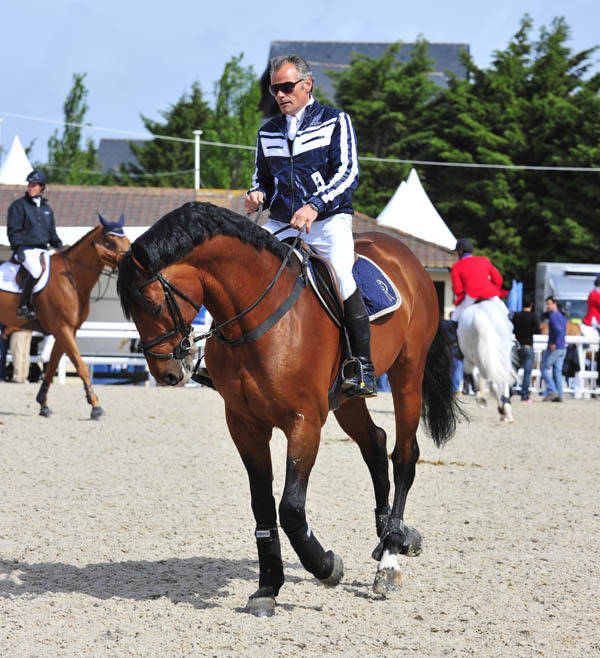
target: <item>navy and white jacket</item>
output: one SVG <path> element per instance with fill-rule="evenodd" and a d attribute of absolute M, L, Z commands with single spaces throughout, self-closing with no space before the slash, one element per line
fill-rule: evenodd
<path fill-rule="evenodd" d="M 322 105 L 315 101 L 306 107 L 294 141 L 288 141 L 286 116 L 282 114 L 268 121 L 259 129 L 256 150 L 256 167 L 250 191 L 262 191 L 265 198 L 265 207 L 270 207 L 270 217 L 281 222 L 289 222 L 296 211 L 305 204 L 312 203 L 318 210 L 317 222 L 339 213 L 353 214 L 352 193 L 358 184 L 359 172 L 355 133 L 349 116 L 338 109 Z"/>

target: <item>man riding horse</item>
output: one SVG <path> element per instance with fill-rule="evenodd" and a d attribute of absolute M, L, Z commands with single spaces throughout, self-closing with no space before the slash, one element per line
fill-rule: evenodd
<path fill-rule="evenodd" d="M 470 239 L 462 238 L 457 241 L 455 249 L 459 260 L 451 267 L 451 277 L 453 290 L 455 297 L 454 303 L 456 307 L 451 317 L 453 321 L 458 323 L 461 315 L 465 308 L 482 299 L 489 299 L 508 296 L 508 291 L 501 288 L 503 278 L 499 272 L 485 256 L 473 256 L 474 246 Z"/>
<path fill-rule="evenodd" d="M 377 392 L 375 372 L 371 358 L 369 316 L 352 274 L 354 262 L 354 243 L 352 231 L 352 193 L 358 184 L 359 170 L 355 133 L 349 116 L 340 110 L 322 105 L 311 96 L 313 81 L 309 65 L 302 57 L 295 55 L 282 55 L 271 60 L 270 69 L 271 79 L 270 90 L 283 114 L 272 119 L 259 129 L 256 150 L 256 167 L 251 188 L 246 198 L 246 212 L 253 213 L 261 202 L 270 208 L 270 219 L 263 227 L 283 239 L 305 229 L 304 241 L 330 261 L 336 273 L 344 306 L 345 323 L 353 356 L 357 364 L 356 371 L 342 382 L 342 390 L 346 396 L 375 396 Z"/>
<path fill-rule="evenodd" d="M 16 316 L 36 320 L 36 314 L 33 304 L 33 290 L 36 282 L 42 274 L 42 265 L 40 259 L 40 250 L 45 250 L 49 244 L 58 249 L 62 247 L 62 242 L 57 234 L 53 212 L 46 199 L 41 197 L 47 182 L 45 174 L 40 170 L 33 170 L 27 177 L 28 187 L 24 196 L 16 200 L 9 206 L 7 220 L 7 233 L 10 244 L 14 252 L 14 260 L 25 267 L 27 274 Z"/>

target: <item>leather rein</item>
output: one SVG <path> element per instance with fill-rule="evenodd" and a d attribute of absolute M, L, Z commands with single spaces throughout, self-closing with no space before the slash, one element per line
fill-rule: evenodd
<path fill-rule="evenodd" d="M 219 340 L 228 346 L 233 347 L 249 343 L 259 338 L 283 317 L 294 305 L 306 283 L 306 274 L 307 256 L 305 255 L 302 262 L 301 271 L 290 294 L 270 316 L 254 329 L 235 339 L 229 340 L 221 333 L 223 328 L 245 316 L 261 302 L 277 282 L 288 263 L 300 239 L 300 231 L 295 238 L 274 277 L 256 301 L 247 308 L 233 317 L 213 327 L 209 331 L 190 338 L 194 327 L 185 323 L 176 297 L 179 297 L 187 302 L 198 312 L 201 307 L 194 302 L 190 297 L 178 288 L 159 272 L 138 286 L 140 291 L 147 286 L 156 281 L 161 284 L 169 312 L 174 326 L 171 330 L 148 342 L 140 341 L 139 345 L 145 355 L 158 359 L 173 359 L 181 360 L 187 356 L 192 348 L 193 343 L 215 336 Z M 170 353 L 158 353 L 150 349 L 177 334 L 182 336 L 181 340 Z"/>

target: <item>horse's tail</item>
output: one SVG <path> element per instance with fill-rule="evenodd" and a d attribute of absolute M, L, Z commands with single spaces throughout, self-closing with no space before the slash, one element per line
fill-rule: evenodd
<path fill-rule="evenodd" d="M 503 316 L 492 321 L 483 305 L 487 303 L 483 301 L 473 316 L 473 324 L 477 334 L 477 352 L 479 356 L 482 376 L 499 387 L 503 395 L 506 387 L 510 387 L 514 382 L 515 374 L 512 364 L 512 328 L 508 319 Z M 488 308 L 494 308 L 488 304 Z"/>
<path fill-rule="evenodd" d="M 457 422 L 460 417 L 466 418 L 465 414 L 459 405 L 454 394 L 452 380 L 453 360 L 450 339 L 441 322 L 439 322 L 436 334 L 427 355 L 422 388 L 422 407 L 421 416 L 429 433 L 438 447 L 444 445 L 453 435 L 456 429 Z"/>

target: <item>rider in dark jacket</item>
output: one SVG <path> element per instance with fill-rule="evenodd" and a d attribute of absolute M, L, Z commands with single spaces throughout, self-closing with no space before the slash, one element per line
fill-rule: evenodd
<path fill-rule="evenodd" d="M 53 212 L 46 199 L 41 196 L 46 186 L 46 176 L 41 170 L 34 170 L 27 176 L 28 188 L 24 196 L 16 200 L 9 206 L 7 220 L 7 233 L 10 244 L 14 252 L 14 259 L 25 267 L 28 272 L 18 310 L 17 316 L 35 320 L 36 315 L 33 306 L 33 289 L 36 281 L 41 274 L 41 267 L 35 258 L 28 258 L 27 249 L 46 249 L 49 244 L 56 248 L 62 248 L 62 242 L 57 234 Z"/>

